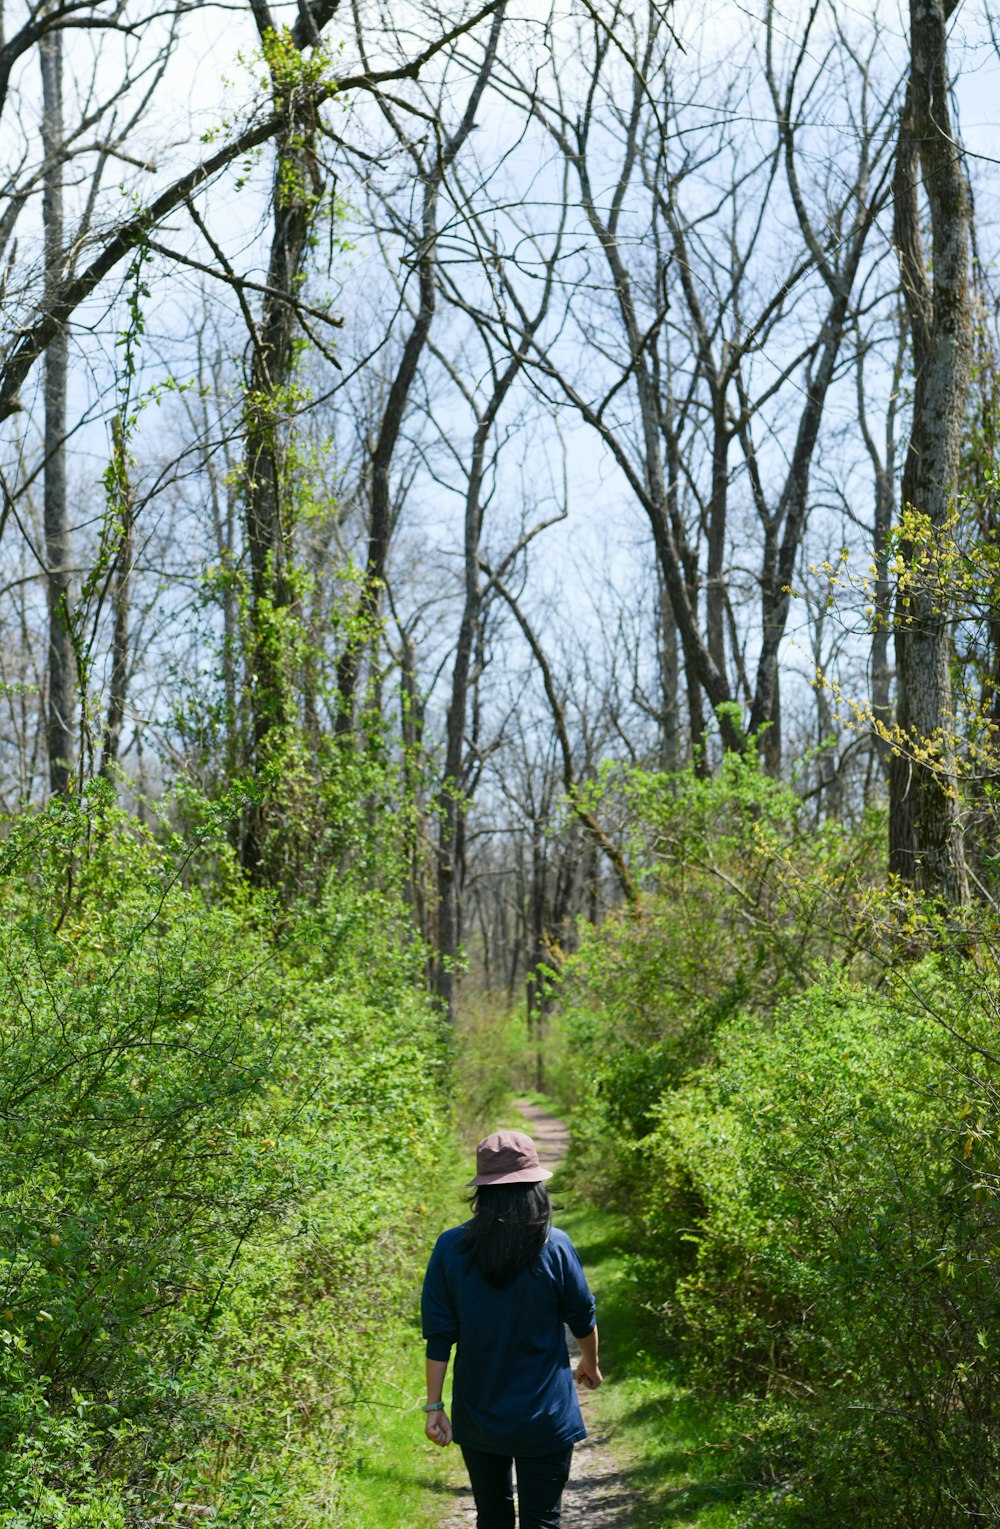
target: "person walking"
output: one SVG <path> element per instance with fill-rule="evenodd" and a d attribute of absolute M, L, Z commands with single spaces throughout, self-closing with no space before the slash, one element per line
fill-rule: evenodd
<path fill-rule="evenodd" d="M 499 1130 L 478 1145 L 470 1220 L 441 1234 L 432 1251 L 422 1288 L 422 1324 L 426 1347 L 426 1436 L 442 1448 L 454 1440 L 461 1448 L 476 1505 L 478 1529 L 514 1529 L 513 1470 L 516 1474 L 520 1529 L 558 1529 L 574 1444 L 587 1437 L 575 1387 L 595 1389 L 601 1384 L 595 1306 L 578 1255 L 568 1235 L 552 1226 L 552 1208 L 544 1182 L 553 1175 L 541 1166 L 534 1141 L 523 1132 Z M 452 1418 L 448 1417 L 442 1395 L 451 1348 L 455 1347 Z M 574 1377 L 567 1351 L 563 1324 L 568 1325 L 582 1352 Z"/>

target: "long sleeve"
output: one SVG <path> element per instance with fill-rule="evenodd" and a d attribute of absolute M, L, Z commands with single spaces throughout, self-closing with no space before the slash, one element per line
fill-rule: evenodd
<path fill-rule="evenodd" d="M 562 1319 L 569 1327 L 575 1338 L 586 1337 L 594 1329 L 596 1322 L 596 1303 L 587 1283 L 579 1256 L 567 1238 L 563 1252 L 564 1286 L 560 1305 Z"/>
<path fill-rule="evenodd" d="M 458 1315 L 446 1280 L 441 1241 L 439 1237 L 430 1258 L 424 1280 L 421 1299 L 422 1332 L 426 1342 L 426 1358 L 447 1361 L 459 1334 Z"/>

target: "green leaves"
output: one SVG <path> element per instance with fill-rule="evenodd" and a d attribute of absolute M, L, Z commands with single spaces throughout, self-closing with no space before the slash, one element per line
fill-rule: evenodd
<path fill-rule="evenodd" d="M 748 1013 L 722 1027 L 714 1061 L 660 1101 L 655 1129 L 642 1141 L 641 1203 L 647 1253 L 642 1267 L 700 1384 L 742 1396 L 748 1437 L 769 1436 L 766 1470 L 788 1482 L 781 1516 L 761 1501 L 760 1524 L 910 1523 L 944 1472 L 951 1481 L 979 1479 L 997 1468 L 991 1374 L 983 1338 L 996 1321 L 997 1301 L 993 1264 L 1000 1209 L 994 1186 L 976 1185 L 962 1115 L 969 1085 L 960 1048 L 939 1028 L 829 971 L 823 982 L 778 1010 L 768 1024 Z M 953 1510 L 939 1507 L 934 1523 L 959 1524 L 972 1500 L 956 1489 Z"/>
<path fill-rule="evenodd" d="M 225 812 L 206 807 L 190 839 L 156 838 L 114 807 L 113 793 L 99 785 L 81 800 L 55 805 L 16 824 L 0 855 L 0 996 L 6 1021 L 0 1033 L 0 1504 L 0 1524 L 112 1525 L 179 1500 L 215 1504 L 223 1522 L 288 1525 L 310 1469 L 330 1469 L 361 1376 L 368 1332 L 399 1295 L 414 1166 L 426 1162 L 442 1127 L 442 1026 L 417 989 L 419 953 L 410 949 L 395 900 L 341 875 L 309 909 L 283 909 L 275 934 L 276 900 L 228 876 Z"/>
<path fill-rule="evenodd" d="M 739 1411 L 733 1478 L 767 1484 L 740 1511 L 746 1525 L 841 1529 L 842 1524 L 963 1526 L 981 1507 L 986 1484 L 1000 1475 L 1000 1435 L 990 1339 L 1000 1317 L 1000 1095 L 996 1075 L 995 1019 L 1000 1005 L 997 923 L 981 905 L 967 921 L 879 881 L 881 823 L 814 828 L 795 792 L 763 776 L 755 759 L 727 756 L 713 779 L 634 773 L 618 781 L 635 810 L 634 836 L 651 864 L 639 906 L 582 934 L 579 952 L 563 967 L 562 995 L 569 1087 L 579 1104 L 582 1171 L 629 1214 L 643 1296 L 699 1388 L 727 1397 Z"/>

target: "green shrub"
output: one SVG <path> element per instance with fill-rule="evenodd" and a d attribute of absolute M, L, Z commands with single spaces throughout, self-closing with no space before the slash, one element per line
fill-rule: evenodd
<path fill-rule="evenodd" d="M 0 1524 L 113 1525 L 135 1510 L 179 1501 L 214 1505 L 220 1522 L 288 1525 L 309 1520 L 308 1503 L 350 1449 L 350 1421 L 385 1313 L 398 1301 L 409 1242 L 413 1175 L 432 1164 L 444 1117 L 445 1053 L 440 1022 L 418 990 L 421 957 L 392 898 L 340 876 L 309 909 L 280 910 L 228 872 L 225 835 L 208 830 L 192 846 L 160 842 L 115 809 L 99 787 L 80 804 L 56 805 L 17 824 L 0 854 L 0 994 Z"/>
<path fill-rule="evenodd" d="M 946 912 L 878 879 L 881 823 L 815 825 L 789 788 L 763 777 L 755 760 L 728 757 L 713 778 L 631 776 L 637 841 L 651 861 L 640 903 L 584 935 L 562 972 L 560 1026 L 566 1064 L 563 1096 L 576 1098 L 577 1177 L 627 1212 L 637 1250 L 632 1270 L 665 1340 L 695 1386 L 740 1410 L 732 1454 L 734 1480 L 758 1483 L 741 1520 L 767 1526 L 946 1526 L 1000 1519 L 1000 1433 L 991 1384 L 1000 1309 L 1000 1101 L 994 1033 L 1000 987 L 1000 939 L 989 911 Z"/>
<path fill-rule="evenodd" d="M 581 925 L 579 949 L 562 968 L 554 1054 L 566 1060 L 553 1070 L 556 1092 L 581 1103 L 579 1134 L 594 1139 L 586 1170 L 627 1204 L 632 1164 L 621 1146 L 649 1131 L 660 1097 L 713 1055 L 715 1034 L 730 1016 L 750 1008 L 764 1016 L 814 981 L 831 957 L 859 958 L 851 939 L 850 908 L 877 859 L 881 824 L 874 818 L 854 827 L 830 822 L 817 831 L 792 789 L 764 775 L 756 758 L 727 755 L 714 777 L 651 775 L 637 771 L 628 776 L 627 789 L 650 866 L 640 902 L 595 926 Z"/>
<path fill-rule="evenodd" d="M 463 992 L 456 1019 L 456 1055 L 455 1090 L 463 1118 L 459 1122 L 462 1129 L 476 1139 L 505 1113 L 513 1090 L 531 1090 L 535 1079 L 535 1057 L 529 1046 L 528 1026 L 523 1007 L 509 1009 L 500 998 Z"/>
<path fill-rule="evenodd" d="M 986 1179 L 969 1122 L 976 1111 L 976 1134 L 995 1143 L 996 1114 L 988 1128 L 982 1119 L 982 1080 L 970 1067 L 970 1054 L 936 1025 L 832 975 L 763 1025 L 755 1015 L 737 1018 L 718 1036 L 718 1062 L 660 1101 L 655 1130 L 635 1149 L 644 1159 L 646 1272 L 698 1384 L 746 1396 L 761 1464 L 783 1484 L 761 1510 L 761 1523 L 937 1526 L 964 1523 L 987 1504 L 1000 1464 L 992 1375 L 1000 1302 L 995 1271 L 1000 1229 L 992 1159 Z M 688 1243 L 688 1266 L 675 1255 L 679 1239 Z"/>

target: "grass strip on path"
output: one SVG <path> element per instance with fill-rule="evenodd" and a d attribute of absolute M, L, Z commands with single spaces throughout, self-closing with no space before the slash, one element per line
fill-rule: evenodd
<path fill-rule="evenodd" d="M 644 1529 L 735 1529 L 742 1523 L 737 1504 L 743 1491 L 729 1480 L 725 1462 L 729 1431 L 723 1413 L 694 1397 L 665 1352 L 654 1321 L 628 1271 L 629 1232 L 625 1222 L 583 1198 L 575 1188 L 564 1187 L 558 1170 L 550 1186 L 554 1202 L 562 1205 L 555 1219 L 574 1241 L 597 1299 L 602 1368 L 607 1382 L 589 1401 L 588 1412 L 595 1425 L 608 1434 L 611 1452 L 619 1458 L 630 1494 L 628 1523 Z M 556 1100 L 534 1092 L 518 1101 L 539 1106 L 558 1118 L 563 1114 Z M 524 1126 L 515 1109 L 509 1123 Z"/>
<path fill-rule="evenodd" d="M 463 1464 L 457 1450 L 443 1450 L 426 1439 L 421 1405 L 424 1400 L 424 1347 L 419 1318 L 419 1295 L 426 1262 L 438 1233 L 462 1220 L 462 1184 L 468 1176 L 466 1158 L 456 1146 L 448 1146 L 435 1171 L 434 1180 L 414 1187 L 424 1198 L 414 1209 L 412 1283 L 407 1305 L 391 1328 L 372 1337 L 372 1375 L 363 1385 L 354 1418 L 356 1437 L 352 1461 L 338 1485 L 336 1529 L 438 1529 L 449 1515 L 457 1493 L 456 1464 Z"/>
<path fill-rule="evenodd" d="M 644 1309 L 627 1267 L 625 1225 L 603 1209 L 581 1203 L 576 1194 L 559 1195 L 557 1182 L 555 1196 L 565 1204 L 556 1221 L 572 1237 L 597 1300 L 604 1386 L 593 1396 L 592 1415 L 609 1437 L 612 1450 L 620 1457 L 626 1479 L 635 1488 L 628 1523 L 644 1529 L 737 1529 L 742 1521 L 738 1506 L 740 1491 L 724 1478 L 727 1431 L 724 1420 L 680 1382 L 667 1356 L 657 1352 L 652 1316 Z"/>
<path fill-rule="evenodd" d="M 401 1324 L 395 1338 L 395 1349 L 365 1402 L 361 1404 L 356 1458 L 341 1487 L 337 1529 L 437 1529 L 448 1515 L 456 1494 L 452 1479 L 454 1472 L 448 1454 L 426 1440 L 419 1404 L 423 1401 L 423 1343 L 417 1324 Z"/>

